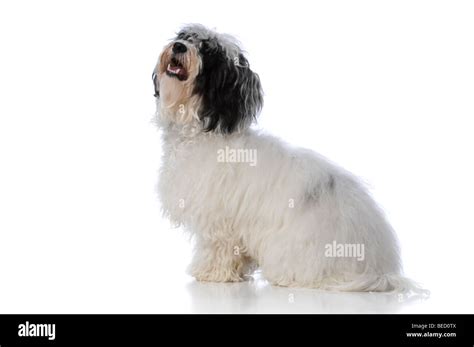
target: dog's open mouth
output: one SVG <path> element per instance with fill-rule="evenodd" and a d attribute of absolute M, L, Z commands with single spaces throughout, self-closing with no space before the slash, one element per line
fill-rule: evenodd
<path fill-rule="evenodd" d="M 184 67 L 177 59 L 173 57 L 167 67 L 166 72 L 168 76 L 177 78 L 181 81 L 183 81 L 187 79 L 187 71 Z"/>

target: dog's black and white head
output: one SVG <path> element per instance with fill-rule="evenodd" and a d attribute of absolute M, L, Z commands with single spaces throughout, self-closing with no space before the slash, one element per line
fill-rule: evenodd
<path fill-rule="evenodd" d="M 204 131 L 213 131 L 225 134 L 244 129 L 254 121 L 263 104 L 263 95 L 258 75 L 252 71 L 237 41 L 231 36 L 217 33 L 199 24 L 192 24 L 186 26 L 179 31 L 175 39 L 166 46 L 161 54 L 153 75 L 153 79 L 155 87 L 155 95 L 159 100 L 159 112 L 171 122 L 184 123 L 198 120 Z"/>

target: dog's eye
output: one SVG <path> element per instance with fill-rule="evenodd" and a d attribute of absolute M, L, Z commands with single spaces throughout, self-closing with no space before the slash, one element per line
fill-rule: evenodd
<path fill-rule="evenodd" d="M 199 43 L 199 49 L 203 51 L 207 51 L 209 48 L 209 44 L 207 40 L 204 40 Z"/>

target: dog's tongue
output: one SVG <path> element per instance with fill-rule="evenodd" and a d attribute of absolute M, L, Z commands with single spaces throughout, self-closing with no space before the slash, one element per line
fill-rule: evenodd
<path fill-rule="evenodd" d="M 169 64 L 167 68 L 168 73 L 177 76 L 181 79 L 185 79 L 187 77 L 186 74 L 186 69 L 183 67 L 177 64 Z"/>
<path fill-rule="evenodd" d="M 173 72 L 177 74 L 180 72 L 181 68 L 178 66 L 170 66 L 169 65 L 168 70 Z"/>

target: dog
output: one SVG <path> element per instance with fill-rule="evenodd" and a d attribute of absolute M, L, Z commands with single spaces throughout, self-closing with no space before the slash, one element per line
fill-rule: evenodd
<path fill-rule="evenodd" d="M 158 193 L 164 215 L 176 226 L 181 226 L 192 235 L 195 246 L 189 273 L 199 281 L 234 282 L 245 280 L 258 268 L 269 283 L 278 286 L 302 287 L 341 291 L 406 291 L 415 288 L 415 283 L 403 276 L 398 241 L 394 231 L 364 186 L 356 177 L 313 151 L 291 147 L 280 140 L 252 127 L 263 105 L 263 94 L 259 76 L 252 70 L 239 42 L 232 36 L 216 32 L 198 24 L 188 24 L 164 48 L 152 75 L 157 103 L 156 121 L 162 132 L 163 156 L 159 176 Z"/>

